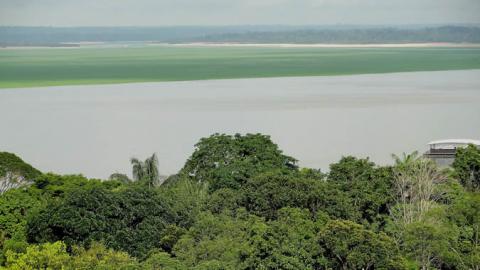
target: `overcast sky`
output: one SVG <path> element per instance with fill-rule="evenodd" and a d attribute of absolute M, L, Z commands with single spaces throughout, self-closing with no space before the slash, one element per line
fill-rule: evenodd
<path fill-rule="evenodd" d="M 182 25 L 234 25 L 257 24 L 293 24 L 297 25 L 306 24 L 311 25 L 334 24 L 435 24 L 458 23 L 480 23 L 480 0 L 0 0 L 0 25 L 64 26 L 147 26 Z"/>

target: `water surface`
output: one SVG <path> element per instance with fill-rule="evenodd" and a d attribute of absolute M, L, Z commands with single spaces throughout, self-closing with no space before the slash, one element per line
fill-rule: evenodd
<path fill-rule="evenodd" d="M 144 158 L 154 152 L 158 154 L 162 173 L 169 174 L 177 171 L 192 152 L 199 138 L 215 133 L 268 133 L 285 153 L 299 159 L 302 166 L 326 169 L 330 163 L 337 161 L 343 155 L 367 156 L 379 164 L 391 163 L 391 154 L 425 149 L 429 140 L 448 138 L 465 138 L 480 139 L 480 70 L 470 70 L 344 76 L 224 80 L 84 86 L 71 86 L 0 90 L 0 150 L 14 152 L 39 169 L 61 173 L 82 173 L 87 176 L 105 178 L 114 172 L 130 173 L 129 157 Z"/>

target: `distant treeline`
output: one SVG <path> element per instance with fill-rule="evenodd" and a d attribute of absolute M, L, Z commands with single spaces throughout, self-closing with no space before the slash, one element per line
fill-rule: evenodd
<path fill-rule="evenodd" d="M 438 42 L 461 43 L 480 43 L 480 26 L 441 26 L 419 27 L 366 27 L 344 26 L 330 27 L 298 26 L 233 26 L 203 27 L 186 26 L 182 27 L 0 27 L 0 46 L 56 46 L 66 43 L 91 42 L 151 42 L 174 43 L 204 42 L 221 43 L 227 42 L 240 43 L 323 43 L 355 44 L 384 43 L 423 43 Z"/>
<path fill-rule="evenodd" d="M 259 32 L 293 31 L 303 29 L 312 29 L 309 27 L 285 26 L 182 26 L 160 27 L 22 27 L 16 26 L 0 27 L 0 45 L 39 46 L 43 46 L 56 45 L 64 43 L 93 42 L 183 42 L 203 39 L 207 37 L 229 33 L 234 34 L 238 33 Z"/>
<path fill-rule="evenodd" d="M 452 43 L 480 43 L 480 27 L 448 26 L 444 27 L 440 27 L 417 29 L 404 29 L 390 28 L 368 29 L 351 29 L 333 30 L 329 29 L 321 30 L 299 30 L 293 31 L 271 32 L 230 33 L 229 34 L 213 35 L 208 36 L 200 40 L 206 42 L 223 42 L 246 43 L 287 43 L 312 44 L 316 43 L 339 44 L 362 44 L 403 43 L 437 43 L 441 42 Z"/>

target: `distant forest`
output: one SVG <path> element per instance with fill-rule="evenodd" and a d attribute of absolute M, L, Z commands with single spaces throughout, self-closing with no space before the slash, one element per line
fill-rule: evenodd
<path fill-rule="evenodd" d="M 417 29 L 404 29 L 390 28 L 368 29 L 353 29 L 331 30 L 333 29 L 315 30 L 316 29 L 275 32 L 261 32 L 235 33 L 205 36 L 205 38 L 201 38 L 200 41 L 207 42 L 214 42 L 253 43 L 288 43 L 311 44 L 319 43 L 332 44 L 364 44 L 405 43 L 436 43 L 440 42 L 455 43 L 480 43 L 480 27 L 474 27 L 444 26 L 446 27 L 441 27 Z"/>
<path fill-rule="evenodd" d="M 0 46 L 75 46 L 75 43 L 84 42 L 141 42 L 164 43 L 184 43 L 199 42 L 222 43 L 298 43 L 311 44 L 315 43 L 338 44 L 370 44 L 393 43 L 424 43 L 437 42 L 460 43 L 480 43 L 480 27 L 476 25 L 468 25 L 466 26 L 380 27 L 340 26 L 323 27 L 307 26 L 242 26 L 192 27 L 187 26 L 179 27 L 0 27 Z"/>

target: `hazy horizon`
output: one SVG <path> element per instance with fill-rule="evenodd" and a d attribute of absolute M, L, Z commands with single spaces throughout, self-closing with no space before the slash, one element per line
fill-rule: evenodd
<path fill-rule="evenodd" d="M 301 29 L 302 27 L 309 28 L 333 28 L 337 27 L 350 28 L 385 28 L 394 27 L 403 28 L 416 27 L 420 28 L 425 27 L 459 26 L 480 27 L 480 22 L 476 23 L 444 22 L 446 23 L 430 23 L 422 24 L 418 23 L 414 24 L 235 24 L 213 25 L 205 24 L 193 25 L 195 24 L 187 25 L 134 25 L 116 25 L 112 26 L 106 25 L 53 25 L 20 25 L 16 24 L 6 25 L 0 25 L 0 27 L 5 27 L 46 28 L 191 28 L 215 28 L 244 27 L 291 27 L 297 29 Z"/>
<path fill-rule="evenodd" d="M 321 25 L 367 25 L 371 26 L 386 25 L 432 25 L 455 24 L 480 24 L 480 1 L 474 0 L 348 0 L 250 0 L 240 1 L 218 0 L 199 0 L 195 1 L 183 0 L 125 0 L 121 2 L 108 0 L 88 0 L 84 1 L 62 0 L 46 0 L 42 1 L 28 0 L 0 0 L 0 26 L 40 26 L 63 27 L 121 27 L 150 26 L 154 27 L 171 26 L 192 26 L 196 25 L 209 26 L 272 25 L 316 26 Z"/>

